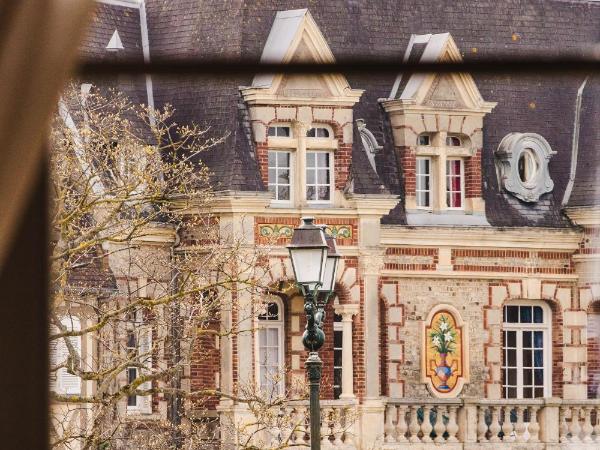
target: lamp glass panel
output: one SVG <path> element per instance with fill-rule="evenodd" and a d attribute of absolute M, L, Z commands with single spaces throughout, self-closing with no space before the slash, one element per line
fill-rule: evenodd
<path fill-rule="evenodd" d="M 311 284 L 313 287 L 320 282 L 324 263 L 326 258 L 326 249 L 322 248 L 297 248 L 290 251 L 297 284 Z"/>
<path fill-rule="evenodd" d="M 335 257 L 327 257 L 324 272 L 323 283 L 319 290 L 319 291 L 324 292 L 332 292 L 334 288 L 334 284 L 335 282 L 338 262 L 339 258 Z"/>

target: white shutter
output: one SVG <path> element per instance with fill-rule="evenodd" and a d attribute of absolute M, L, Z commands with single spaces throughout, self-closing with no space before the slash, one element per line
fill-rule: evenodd
<path fill-rule="evenodd" d="M 66 368 L 61 368 L 56 372 L 57 376 L 57 392 L 69 395 L 77 395 L 81 394 L 81 380 L 78 376 L 68 373 Z M 69 352 L 66 344 L 64 338 L 61 338 L 56 341 L 56 356 L 57 364 L 62 364 L 66 362 L 69 356 Z M 79 319 L 74 316 L 62 318 L 61 323 L 70 331 L 78 331 L 81 329 Z M 74 336 L 68 338 L 76 353 L 81 357 L 81 336 Z"/>
<path fill-rule="evenodd" d="M 151 355 L 152 347 L 152 330 L 150 326 L 145 326 L 140 329 L 139 336 L 139 349 L 140 361 L 147 369 L 140 372 L 144 375 L 151 372 L 152 364 L 152 359 Z M 137 397 L 137 404 L 139 412 L 150 414 L 152 413 L 152 395 L 146 395 Z M 146 390 L 151 389 L 153 383 L 149 382 L 146 382 L 139 386 L 141 390 Z"/>
<path fill-rule="evenodd" d="M 49 348 L 49 364 L 50 370 L 58 365 L 58 359 L 57 350 L 58 340 L 54 340 L 50 341 Z M 54 370 L 49 373 L 49 387 L 50 391 L 57 392 L 57 372 L 58 371 Z M 50 325 L 50 335 L 58 334 L 59 330 L 55 325 Z"/>

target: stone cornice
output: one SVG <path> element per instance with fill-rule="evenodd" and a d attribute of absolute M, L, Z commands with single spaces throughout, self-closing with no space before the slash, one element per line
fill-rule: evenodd
<path fill-rule="evenodd" d="M 405 113 L 418 114 L 447 115 L 455 115 L 480 116 L 482 117 L 491 112 L 497 103 L 493 102 L 483 102 L 479 108 L 444 108 L 419 105 L 413 100 L 393 99 L 380 99 L 385 111 L 391 114 L 407 114 Z"/>
<path fill-rule="evenodd" d="M 578 225 L 585 226 L 589 226 L 600 225 L 600 206 L 592 206 L 588 207 L 569 207 L 565 208 L 565 212 L 570 219 Z"/>
<path fill-rule="evenodd" d="M 384 246 L 442 247 L 463 248 L 515 248 L 570 251 L 574 251 L 578 249 L 581 238 L 581 232 L 569 229 L 514 228 L 478 227 L 410 227 L 383 225 L 381 232 L 381 241 Z"/>
<path fill-rule="evenodd" d="M 240 89 L 245 102 L 249 105 L 286 105 L 313 106 L 317 105 L 324 106 L 353 107 L 359 100 L 364 91 L 361 89 L 345 89 L 342 95 L 338 95 L 330 97 L 290 97 L 277 94 L 268 89 L 261 87 L 245 87 Z"/>

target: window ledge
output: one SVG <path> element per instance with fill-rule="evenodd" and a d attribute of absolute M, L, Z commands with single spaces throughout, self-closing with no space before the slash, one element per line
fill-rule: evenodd
<path fill-rule="evenodd" d="M 407 225 L 416 226 L 490 226 L 484 214 L 468 214 L 463 211 L 453 210 L 442 213 L 434 213 L 424 210 L 418 210 L 414 211 L 407 211 L 406 215 Z"/>

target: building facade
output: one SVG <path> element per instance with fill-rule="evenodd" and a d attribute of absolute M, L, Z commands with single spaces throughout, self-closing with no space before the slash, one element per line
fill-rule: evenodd
<path fill-rule="evenodd" d="M 284 393 L 303 380 L 306 354 L 301 342 L 305 320 L 302 297 L 291 287 L 293 277 L 285 246 L 301 216 L 313 216 L 335 236 L 343 257 L 324 329 L 328 339 L 321 353 L 324 363 L 324 429 L 332 431 L 323 444 L 337 448 L 426 448 L 444 443 L 454 448 L 484 448 L 487 444 L 516 448 L 598 448 L 600 439 L 600 331 L 600 271 L 598 265 L 600 214 L 597 170 L 600 166 L 599 85 L 595 76 L 428 74 L 404 73 L 393 75 L 374 74 L 297 75 L 263 74 L 194 79 L 145 77 L 139 80 L 115 80 L 127 94 L 150 106 L 175 105 L 177 120 L 209 125 L 215 134 L 228 134 L 224 141 L 201 157 L 212 173 L 217 194 L 211 211 L 224 233 L 234 230 L 250 245 L 273 245 L 265 274 L 281 293 L 269 300 L 269 313 L 248 310 L 240 335 L 221 338 L 213 357 L 190 369 L 191 383 L 233 393 L 241 383 L 254 383 Z M 414 62 L 477 60 L 498 55 L 521 56 L 548 51 L 568 51 L 599 42 L 600 5 L 587 1 L 427 2 L 291 1 L 279 2 L 144 1 L 102 0 L 82 54 L 93 59 L 136 58 L 232 57 L 268 62 L 332 62 L 356 55 Z M 223 398 L 213 408 L 223 424 L 244 419 L 249 413 L 245 405 Z M 137 411 L 155 418 L 162 411 L 159 400 Z M 282 369 L 286 376 L 274 383 L 266 374 Z M 252 306 L 241 294 L 236 300 L 241 311 Z M 354 418 L 345 428 L 330 417 Z M 306 414 L 305 406 L 289 407 L 289 414 Z M 306 435 L 299 431 L 291 441 L 305 443 Z"/>

